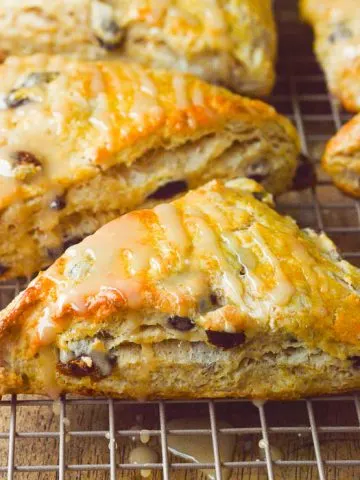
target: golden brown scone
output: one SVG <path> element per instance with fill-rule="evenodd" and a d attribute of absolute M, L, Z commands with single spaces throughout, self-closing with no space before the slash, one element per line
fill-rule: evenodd
<path fill-rule="evenodd" d="M 276 34 L 271 5 L 271 0 L 229 0 L 225 2 L 176 0 L 0 0 L 0 53 L 4 55 L 26 55 L 35 53 L 70 54 L 89 59 L 97 59 L 107 57 L 119 57 L 131 59 L 147 66 L 190 72 L 212 82 L 222 84 L 238 92 L 257 96 L 269 94 L 274 82 L 274 64 L 276 49 Z"/>
<path fill-rule="evenodd" d="M 315 50 L 319 61 L 325 72 L 329 88 L 349 111 L 360 111 L 360 12 L 358 0 L 300 0 L 302 17 L 313 26 L 315 35 Z"/>
<path fill-rule="evenodd" d="M 360 113 L 341 128 L 333 138 L 328 143 L 322 161 L 322 166 L 331 177 L 336 185 L 345 192 L 353 196 L 360 198 Z"/>
<path fill-rule="evenodd" d="M 296 167 L 299 148 L 296 132 L 290 122 L 263 103 L 242 98 L 191 76 L 149 70 L 134 64 L 119 62 L 81 62 L 68 60 L 60 56 L 50 57 L 39 55 L 25 58 L 9 58 L 0 68 L 0 262 L 0 279 L 28 275 L 41 269 L 62 253 L 64 247 L 93 232 L 103 224 L 121 214 L 138 206 L 150 198 L 156 200 L 187 187 L 196 187 L 216 177 L 228 179 L 238 175 L 247 175 L 262 181 L 272 193 L 278 193 L 290 186 Z"/>
<path fill-rule="evenodd" d="M 271 208 L 271 197 L 253 180 L 239 179 L 227 182 L 213 181 L 171 203 L 159 205 L 152 209 L 134 211 L 111 222 L 79 244 L 68 249 L 47 271 L 40 274 L 0 315 L 0 393 L 46 393 L 51 395 L 66 392 L 141 398 L 150 397 L 223 397 L 288 398 L 360 388 L 360 270 L 340 258 L 333 243 L 324 234 L 318 235 L 310 230 L 300 230 L 291 218 L 281 216 Z"/>

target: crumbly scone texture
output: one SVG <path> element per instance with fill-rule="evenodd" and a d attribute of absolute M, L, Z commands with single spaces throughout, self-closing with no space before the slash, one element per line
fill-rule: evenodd
<path fill-rule="evenodd" d="M 271 197 L 253 180 L 237 179 L 226 183 L 215 180 L 170 203 L 158 205 L 153 209 L 133 211 L 111 222 L 76 246 L 72 246 L 46 272 L 42 272 L 0 315 L 0 393 L 46 393 L 52 395 L 67 392 L 142 398 L 165 397 L 220 397 L 295 398 L 306 395 L 344 391 L 360 387 L 360 271 L 339 256 L 334 245 L 324 234 L 318 235 L 310 230 L 300 230 L 292 218 L 280 216 L 271 206 Z"/>
<path fill-rule="evenodd" d="M 325 72 L 329 88 L 333 94 L 337 96 L 346 109 L 353 111 L 360 111 L 360 13 L 358 0 L 322 0 L 318 1 L 308 0 L 300 0 L 301 16 L 314 27 L 315 39 L 315 49 L 317 57 Z"/>
<path fill-rule="evenodd" d="M 342 127 L 328 143 L 322 159 L 322 166 L 331 177 L 337 186 L 346 193 L 358 198 L 360 198 L 360 114 L 358 114 Z"/>
<path fill-rule="evenodd" d="M 35 55 L 31 57 L 9 57 L 0 69 L 0 279 L 31 275 L 53 262 L 70 243 L 75 243 L 112 219 L 139 206 L 150 198 L 154 201 L 182 188 L 194 188 L 216 177 L 229 179 L 238 176 L 249 176 L 263 183 L 271 193 L 279 193 L 290 186 L 296 169 L 299 146 L 295 128 L 271 107 L 261 102 L 247 99 L 188 75 L 147 69 L 138 65 L 119 61 L 103 62 L 83 62 L 56 56 Z"/>
<path fill-rule="evenodd" d="M 274 63 L 276 51 L 276 32 L 272 12 L 271 0 L 227 0 L 219 3 L 206 0 L 191 1 L 183 0 L 0 0 L 0 43 L 2 56 L 13 55 L 27 55 L 36 53 L 59 54 L 69 54 L 88 59 L 115 58 L 127 58 L 151 67 L 190 72 L 215 83 L 222 84 L 238 92 L 257 96 L 269 94 L 274 82 Z"/>

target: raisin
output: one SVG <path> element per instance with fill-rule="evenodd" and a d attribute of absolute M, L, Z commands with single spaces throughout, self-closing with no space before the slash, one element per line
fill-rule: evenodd
<path fill-rule="evenodd" d="M 29 152 L 25 151 L 17 151 L 12 154 L 12 157 L 15 161 L 17 166 L 31 165 L 35 167 L 41 167 L 42 165 L 41 163 L 35 155 Z"/>
<path fill-rule="evenodd" d="M 191 319 L 187 317 L 183 317 L 175 315 L 176 316 L 169 317 L 168 320 L 168 324 L 170 327 L 180 331 L 188 331 L 194 328 L 195 324 Z"/>
<path fill-rule="evenodd" d="M 353 368 L 358 369 L 360 368 L 360 356 L 350 356 L 349 359 L 352 363 Z"/>
<path fill-rule="evenodd" d="M 64 250 L 63 247 L 55 247 L 53 248 L 47 248 L 46 253 L 47 253 L 47 257 L 51 260 L 55 260 L 56 259 L 62 254 Z"/>
<path fill-rule="evenodd" d="M 64 246 L 64 250 L 65 250 L 70 247 L 76 244 L 81 242 L 82 241 L 84 237 L 76 236 L 74 237 L 72 237 L 65 240 L 63 244 Z"/>
<path fill-rule="evenodd" d="M 266 193 L 264 192 L 253 192 L 252 194 L 254 198 L 260 201 L 262 201 L 266 195 Z"/>
<path fill-rule="evenodd" d="M 244 332 L 237 333 L 219 332 L 218 331 L 206 330 L 207 337 L 209 342 L 215 346 L 220 347 L 224 349 L 228 349 L 233 348 L 240 345 L 244 343 L 246 339 Z"/>
<path fill-rule="evenodd" d="M 176 181 L 169 182 L 164 185 L 160 187 L 147 198 L 151 199 L 162 200 L 170 198 L 180 193 L 184 192 L 188 190 L 188 186 L 186 182 L 182 180 Z"/>
<path fill-rule="evenodd" d="M 58 211 L 64 209 L 66 205 L 66 201 L 64 196 L 56 196 L 50 203 L 50 205 L 49 205 L 52 210 L 56 210 Z"/>
<path fill-rule="evenodd" d="M 246 176 L 249 178 L 254 180 L 259 183 L 265 180 L 268 176 L 270 169 L 269 164 L 266 160 L 262 159 L 259 159 L 259 160 L 249 165 L 246 170 Z"/>
<path fill-rule="evenodd" d="M 81 357 L 70 361 L 65 364 L 59 362 L 57 367 L 60 372 L 65 375 L 77 377 L 94 376 L 99 376 L 95 364 L 91 360 L 91 367 Z"/>
<path fill-rule="evenodd" d="M 16 108 L 31 102 L 31 98 L 30 98 L 26 89 L 20 88 L 18 89 L 12 89 L 5 98 L 5 103 L 7 107 L 12 108 Z"/>
<path fill-rule="evenodd" d="M 246 273 L 246 269 L 244 265 L 241 265 L 239 271 L 240 276 L 244 276 Z"/>
<path fill-rule="evenodd" d="M 109 20 L 104 20 L 101 24 L 101 30 L 98 31 L 96 37 L 101 47 L 107 49 L 105 50 L 112 51 L 118 49 L 122 44 L 125 38 L 125 30 L 118 25 L 113 19 Z"/>
<path fill-rule="evenodd" d="M 0 275 L 2 275 L 6 273 L 8 270 L 9 272 L 10 267 L 7 266 L 0 263 Z"/>
<path fill-rule="evenodd" d="M 211 295 L 210 293 L 210 299 L 211 303 L 213 306 L 217 306 L 220 305 L 220 300 L 217 294 L 216 293 L 212 293 Z"/>
<path fill-rule="evenodd" d="M 301 153 L 299 157 L 299 163 L 295 175 L 292 186 L 294 190 L 301 190 L 315 186 L 317 182 L 317 179 L 314 165 L 312 161 L 308 157 Z"/>

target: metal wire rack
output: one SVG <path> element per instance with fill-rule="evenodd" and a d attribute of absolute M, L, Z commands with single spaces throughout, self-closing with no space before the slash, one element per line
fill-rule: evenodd
<path fill-rule="evenodd" d="M 0 402 L 0 479 L 98 479 L 139 478 L 140 473 L 160 480 L 208 478 L 203 468 L 213 469 L 213 479 L 272 480 L 349 480 L 360 479 L 360 396 L 354 395 L 324 397 L 288 402 L 270 402 L 256 405 L 246 400 L 163 401 L 139 402 L 69 397 L 63 397 L 55 404 L 50 400 L 38 397 L 4 397 Z M 278 110 L 291 118 L 298 128 L 304 153 L 308 154 L 315 160 L 319 180 L 317 186 L 304 192 L 292 192 L 280 197 L 278 208 L 296 218 L 301 225 L 327 232 L 338 245 L 344 257 L 360 266 L 360 203 L 342 195 L 317 166 L 325 142 L 350 116 L 341 109 L 326 89 L 324 77 L 312 53 L 310 29 L 298 22 L 295 3 L 287 0 L 278 0 L 275 5 L 280 35 L 279 71 L 277 84 L 271 101 Z M 213 452 L 213 461 L 209 463 L 192 463 L 182 461 L 168 452 L 169 435 L 207 436 Z M 146 427 L 151 443 L 160 455 L 158 463 L 135 465 L 129 462 L 129 451 L 139 438 Z M 168 426 L 169 419 L 186 416 L 208 418 L 208 428 L 172 429 Z M 221 443 L 224 435 L 236 435 L 236 444 L 232 462 L 221 458 Z M 1 306 L 5 306 L 23 286 L 19 282 L 0 286 Z M 218 418 L 227 420 L 232 426 L 220 428 Z"/>

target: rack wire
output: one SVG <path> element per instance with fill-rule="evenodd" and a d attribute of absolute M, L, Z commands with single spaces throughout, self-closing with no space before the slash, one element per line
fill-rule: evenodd
<path fill-rule="evenodd" d="M 61 397 L 55 404 L 50 400 L 39 397 L 5 396 L 0 402 L 0 479 L 98 479 L 139 478 L 139 473 L 166 480 L 208 478 L 203 469 L 213 469 L 213 478 L 217 480 L 235 479 L 248 480 L 314 480 L 354 480 L 360 478 L 360 398 L 358 394 L 305 399 L 294 402 L 271 402 L 254 404 L 245 400 L 158 401 L 138 402 L 96 398 Z M 291 214 L 301 225 L 324 231 L 330 235 L 348 260 L 360 266 L 360 203 L 342 195 L 319 168 L 319 160 L 324 144 L 351 115 L 343 111 L 327 91 L 323 75 L 312 53 L 310 29 L 298 22 L 295 1 L 278 0 L 275 5 L 280 35 L 279 71 L 277 85 L 270 102 L 281 112 L 289 116 L 298 128 L 303 151 L 314 159 L 318 173 L 318 185 L 304 192 L 291 192 L 281 197 L 278 204 L 279 211 Z M 184 462 L 170 453 L 168 447 L 169 437 L 175 435 L 186 435 L 192 437 L 206 436 L 213 451 L 213 461 L 209 463 L 196 463 Z M 159 454 L 159 462 L 151 464 L 129 464 L 129 450 L 138 443 L 145 427 L 150 438 L 150 444 Z M 208 418 L 208 428 L 169 429 L 169 419 L 186 416 Z M 236 435 L 236 445 L 232 461 L 221 459 L 221 443 L 224 435 Z M 1 306 L 5 306 L 24 285 L 18 282 L 0 286 Z M 231 426 L 220 427 L 217 419 L 226 419 Z"/>

